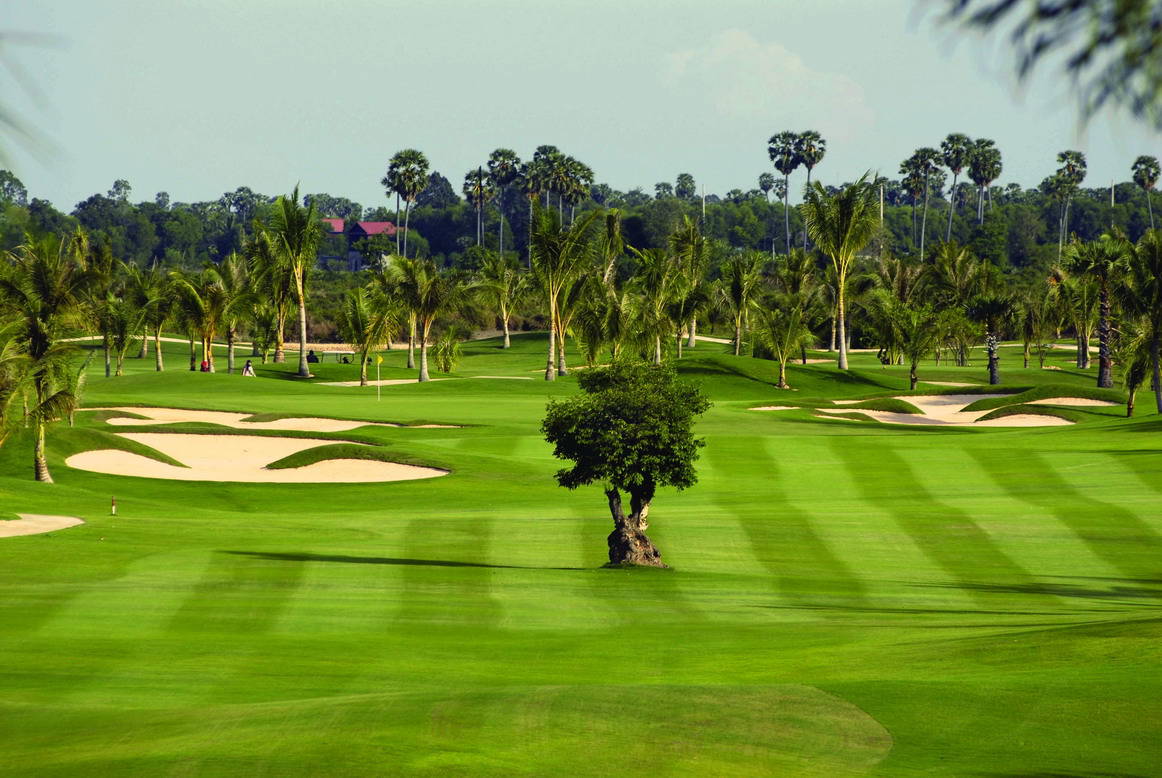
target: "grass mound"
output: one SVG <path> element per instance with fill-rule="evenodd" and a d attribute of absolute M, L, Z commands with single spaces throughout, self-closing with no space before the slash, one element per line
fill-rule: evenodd
<path fill-rule="evenodd" d="M 1119 403 L 1125 403 L 1125 396 L 1123 392 L 1110 389 L 1100 389 L 1090 386 L 1083 386 L 1059 384 L 1051 384 L 1042 386 L 1021 388 L 1017 393 L 1000 397 L 977 400 L 963 409 L 971 412 L 991 410 L 1010 405 L 1059 397 L 1075 397 Z"/>
<path fill-rule="evenodd" d="M 986 421 L 1019 415 L 1034 415 L 1061 418 L 1077 424 L 1085 419 L 1085 415 L 1072 410 L 1041 405 L 1016 404 L 1008 405 L 992 411 L 981 417 L 976 421 Z"/>
<path fill-rule="evenodd" d="M 57 436 L 54 442 L 54 452 L 62 455 L 66 458 L 82 452 L 100 450 L 119 450 L 138 455 L 177 467 L 186 468 L 186 465 L 161 452 L 143 444 L 106 431 L 82 427 L 56 431 Z"/>
<path fill-rule="evenodd" d="M 434 467 L 414 456 L 388 450 L 382 447 L 362 444 L 346 443 L 339 443 L 331 445 L 320 446 L 295 453 L 267 465 L 267 469 L 290 469 L 303 467 L 327 460 L 342 459 L 350 459 L 376 461 L 397 464 L 404 464 L 427 467 Z"/>

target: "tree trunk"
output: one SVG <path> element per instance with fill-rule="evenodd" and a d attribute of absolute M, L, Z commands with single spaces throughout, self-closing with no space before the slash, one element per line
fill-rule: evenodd
<path fill-rule="evenodd" d="M 807 365 L 808 361 L 807 350 L 805 345 L 800 345 L 800 351 L 801 361 L 802 365 Z"/>
<path fill-rule="evenodd" d="M 929 201 L 928 182 L 927 177 L 925 178 L 924 201 L 921 223 L 920 244 L 920 258 L 923 262 L 925 255 L 926 227 L 926 221 Z"/>
<path fill-rule="evenodd" d="M 681 329 L 678 329 L 676 336 L 676 351 L 677 359 L 681 359 L 683 354 L 683 333 Z"/>
<path fill-rule="evenodd" d="M 161 344 L 161 327 L 159 326 L 154 330 L 155 366 L 155 371 L 160 372 L 164 372 L 164 365 Z"/>
<path fill-rule="evenodd" d="M 738 357 L 741 353 L 741 315 L 737 315 L 735 319 L 733 354 Z"/>
<path fill-rule="evenodd" d="M 397 190 L 395 194 L 396 206 L 396 217 L 395 221 L 396 233 L 396 251 L 397 255 L 401 253 L 400 244 L 401 233 L 399 229 L 399 215 L 400 211 L 399 202 L 399 194 Z"/>
<path fill-rule="evenodd" d="M 419 382 L 426 382 L 430 381 L 428 366 L 428 350 L 427 346 L 428 326 L 426 325 L 421 329 L 420 340 L 420 357 Z"/>
<path fill-rule="evenodd" d="M 405 221 L 403 243 L 403 256 L 407 258 L 407 248 L 410 219 L 410 200 L 405 200 L 404 217 Z"/>
<path fill-rule="evenodd" d="M 141 340 L 140 349 L 137 358 L 140 359 L 145 359 L 148 355 L 148 339 L 147 328 L 143 328 L 141 335 L 142 336 Z"/>
<path fill-rule="evenodd" d="M 910 378 L 910 391 L 914 391 L 917 387 L 918 381 L 918 376 L 917 371 L 918 363 L 913 360 L 910 364 L 909 380 Z"/>
<path fill-rule="evenodd" d="M 360 386 L 368 386 L 368 372 L 369 356 L 367 352 L 361 353 L 360 362 Z"/>
<path fill-rule="evenodd" d="M 654 345 L 654 354 L 653 365 L 662 365 L 662 353 L 661 336 L 656 334 Z"/>
<path fill-rule="evenodd" d="M 1023 355 L 1023 368 L 1027 369 L 1029 367 L 1030 353 L 1030 344 L 1027 340 L 1024 344 Z"/>
<path fill-rule="evenodd" d="M 556 329 L 556 324 L 555 305 L 551 300 L 550 305 L 550 317 L 549 336 L 548 351 L 545 375 L 545 381 L 554 381 L 556 377 L 555 363 Z"/>
<path fill-rule="evenodd" d="M 695 349 L 696 343 L 697 317 L 692 317 L 689 326 L 688 336 L 686 344 L 686 347 L 690 349 Z"/>
<path fill-rule="evenodd" d="M 804 222 L 803 237 L 803 249 L 805 253 L 808 247 L 807 230 Z M 806 189 L 810 188 L 812 168 L 808 167 L 806 169 L 807 174 Z"/>
<path fill-rule="evenodd" d="M 189 339 L 189 370 L 193 372 L 197 372 L 197 361 L 196 342 L 195 338 L 191 336 Z"/>
<path fill-rule="evenodd" d="M 839 348 L 838 368 L 842 370 L 848 370 L 848 359 L 846 339 L 846 327 L 844 306 L 845 298 L 844 294 L 845 278 L 840 278 L 837 273 L 837 300 L 836 313 Z"/>
<path fill-rule="evenodd" d="M 605 490 L 615 528 L 607 537 L 610 565 L 630 565 L 660 567 L 668 567 L 661 560 L 659 552 L 645 533 L 648 526 L 649 501 L 631 493 L 631 512 L 628 517 L 624 512 L 620 494 L 616 488 L 611 487 Z"/>
<path fill-rule="evenodd" d="M 997 385 L 1001 383 L 999 372 L 998 345 L 998 337 L 990 330 L 986 335 L 986 342 L 988 354 L 988 361 L 989 381 L 990 385 Z"/>
<path fill-rule="evenodd" d="M 786 380 L 786 359 L 779 359 L 779 373 L 777 385 L 777 388 L 784 389 L 789 389 L 789 386 Z"/>
<path fill-rule="evenodd" d="M 407 369 L 415 369 L 414 351 L 416 331 L 416 324 L 414 315 L 409 317 L 409 327 L 408 346 Z"/>
<path fill-rule="evenodd" d="M 958 178 L 958 172 L 954 171 L 954 177 L 952 187 L 950 191 L 950 206 L 948 223 L 946 233 L 946 242 L 950 241 L 953 218 L 956 207 L 956 186 Z"/>
<path fill-rule="evenodd" d="M 301 279 L 297 285 L 296 291 L 298 298 L 299 340 L 299 365 L 297 375 L 301 378 L 308 378 L 311 376 L 307 362 L 307 353 L 306 310 L 305 291 Z"/>
<path fill-rule="evenodd" d="M 1110 305 L 1108 284 L 1102 283 L 1100 293 L 1100 312 L 1098 328 L 1099 340 L 1099 366 L 1097 384 L 1098 388 L 1112 388 L 1113 384 L 1112 373 L 1112 358 L 1110 348 Z"/>
<path fill-rule="evenodd" d="M 209 372 L 215 372 L 215 367 L 212 349 L 212 339 L 209 337 L 204 337 L 202 341 L 202 347 L 203 361 L 209 364 Z"/>
<path fill-rule="evenodd" d="M 116 354 L 115 361 L 115 370 L 114 374 L 116 377 L 120 377 L 124 375 L 123 368 L 125 357 L 125 351 L 121 351 Z"/>
<path fill-rule="evenodd" d="M 785 227 L 785 235 L 786 253 L 789 257 L 789 252 L 790 248 L 789 244 L 791 236 L 789 229 L 789 173 L 784 176 L 784 205 Z"/>
<path fill-rule="evenodd" d="M 566 335 L 563 326 L 558 326 L 557 343 L 557 361 L 556 372 L 558 376 L 564 376 L 568 374 L 567 366 L 566 347 Z M 560 315 L 558 314 L 558 321 L 560 321 Z"/>
<path fill-rule="evenodd" d="M 1145 191 L 1149 214 L 1150 224 L 1150 229 L 1153 230 L 1154 228 L 1154 220 L 1152 210 L 1152 203 L 1150 195 L 1149 190 Z"/>
<path fill-rule="evenodd" d="M 276 321 L 275 344 L 273 363 L 285 363 L 286 359 L 285 352 L 285 314 L 278 316 Z"/>
<path fill-rule="evenodd" d="M 45 422 L 39 418 L 36 423 L 36 438 L 34 450 L 34 476 L 36 481 L 46 483 L 54 483 L 52 478 L 47 465 L 45 449 Z"/>
<path fill-rule="evenodd" d="M 103 338 L 103 347 L 104 367 L 105 377 L 107 378 L 111 376 L 111 346 L 108 337 Z"/>
<path fill-rule="evenodd" d="M 1157 412 L 1162 415 L 1162 368 L 1160 368 L 1160 344 L 1159 334 L 1156 329 L 1151 344 L 1151 355 L 1153 378 L 1153 388 L 1155 395 Z"/>
<path fill-rule="evenodd" d="M 837 321 L 834 311 L 830 323 L 830 339 L 828 348 L 828 352 L 834 352 L 836 349 Z"/>
<path fill-rule="evenodd" d="M 235 367 L 235 327 L 232 325 L 227 328 L 227 356 L 228 374 L 232 374 Z"/>
<path fill-rule="evenodd" d="M 1129 418 L 1133 416 L 1135 404 L 1135 398 L 1137 389 L 1136 387 L 1128 390 L 1126 409 L 1126 417 Z"/>
<path fill-rule="evenodd" d="M 511 347 L 510 336 L 509 323 L 507 315 L 502 315 L 503 331 L 503 349 L 508 349 Z"/>

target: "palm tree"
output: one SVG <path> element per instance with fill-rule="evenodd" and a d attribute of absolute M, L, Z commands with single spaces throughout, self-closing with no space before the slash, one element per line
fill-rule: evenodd
<path fill-rule="evenodd" d="M 161 333 L 172 312 L 174 300 L 173 294 L 167 276 L 155 266 L 145 271 L 133 263 L 124 265 L 127 282 L 127 296 L 142 313 L 144 330 L 154 337 L 155 370 L 160 373 L 165 369 L 161 346 Z"/>
<path fill-rule="evenodd" d="M 420 193 L 427 187 L 428 182 L 429 162 L 423 153 L 415 149 L 405 149 L 392 156 L 388 170 L 381 182 L 389 191 L 395 193 L 405 201 L 402 255 L 406 257 L 411 207 Z"/>
<path fill-rule="evenodd" d="M 462 190 L 465 197 L 474 208 L 476 212 L 476 246 L 481 245 L 482 237 L 482 210 L 485 204 L 493 198 L 496 193 L 493 182 L 489 176 L 485 174 L 482 166 L 477 169 L 466 174 Z"/>
<path fill-rule="evenodd" d="M 773 275 L 770 279 L 776 289 L 784 293 L 790 301 L 801 308 L 803 321 L 809 324 L 820 315 L 821 299 L 824 293 L 824 289 L 820 281 L 815 259 L 810 253 L 797 248 L 789 253 L 783 262 L 777 264 Z M 807 364 L 806 344 L 800 351 L 803 364 Z"/>
<path fill-rule="evenodd" d="M 95 280 L 85 265 L 87 242 L 79 231 L 69 238 L 50 236 L 29 239 L 8 256 L 10 261 L 0 263 L 0 300 L 17 328 L 12 337 L 19 341 L 20 359 L 8 359 L 8 370 L 19 368 L 21 376 L 8 378 L 12 384 L 30 386 L 31 401 L 26 413 L 34 428 L 34 474 L 37 481 L 52 483 L 45 455 L 46 428 L 52 422 L 67 416 L 79 401 L 70 375 L 75 348 L 61 340 L 68 327 L 85 324 L 86 302 Z"/>
<path fill-rule="evenodd" d="M 959 315 L 967 306 L 970 299 L 983 291 L 988 279 L 985 263 L 978 259 L 966 248 L 950 240 L 937 247 L 929 273 L 925 273 L 924 282 L 926 291 L 940 310 L 948 312 L 943 321 L 950 338 L 950 345 L 954 348 L 956 365 L 966 367 L 973 336 Z"/>
<path fill-rule="evenodd" d="M 1061 236 L 1060 240 L 1063 246 L 1069 233 L 1069 215 L 1072 198 L 1079 188 L 1086 175 L 1087 169 L 1087 164 L 1085 156 L 1082 152 L 1066 150 L 1059 153 L 1056 158 L 1060 165 L 1057 171 L 1057 175 L 1063 188 L 1064 198 L 1064 206 L 1062 215 Z"/>
<path fill-rule="evenodd" d="M 392 262 L 392 269 L 397 275 L 396 289 L 402 306 L 415 317 L 420 345 L 420 365 L 418 382 L 426 382 L 430 380 L 428 368 L 428 346 L 431 341 L 432 325 L 438 317 L 454 312 L 462 303 L 466 289 L 452 273 L 439 271 L 431 261 L 426 260 L 401 258 L 398 262 Z"/>
<path fill-rule="evenodd" d="M 1156 185 L 1162 172 L 1157 158 L 1150 156 L 1139 156 L 1132 165 L 1133 181 L 1142 188 L 1147 202 L 1150 221 L 1150 229 L 1154 230 L 1154 221 L 1150 193 Z"/>
<path fill-rule="evenodd" d="M 937 168 L 940 156 L 936 150 L 930 147 L 923 147 L 916 150 L 913 154 L 901 167 L 901 172 L 905 172 L 905 166 L 909 174 L 923 181 L 923 193 L 924 201 L 921 222 L 919 254 L 922 260 L 925 254 L 926 222 L 930 191 L 930 182 Z"/>
<path fill-rule="evenodd" d="M 236 341 L 240 326 L 253 311 L 256 300 L 250 280 L 245 259 L 233 251 L 229 256 L 219 264 L 218 269 L 221 281 L 224 300 L 222 321 L 225 329 L 227 348 L 227 373 L 234 373 Z"/>
<path fill-rule="evenodd" d="M 990 139 L 981 138 L 973 141 L 968 158 L 968 169 L 969 177 L 978 188 L 977 205 L 977 216 L 978 224 L 983 222 L 983 209 L 985 193 L 992 181 L 999 177 L 1002 168 L 1000 151 L 995 147 L 995 142 Z M 991 193 L 989 199 L 991 208 Z"/>
<path fill-rule="evenodd" d="M 227 296 L 224 283 L 217 267 L 209 263 L 198 275 L 190 275 L 174 270 L 171 276 L 182 313 L 192 332 L 200 340 L 203 362 L 208 363 L 210 372 L 217 372 L 213 351 L 213 342 L 221 328 L 226 314 Z"/>
<path fill-rule="evenodd" d="M 795 146 L 796 155 L 806 169 L 807 173 L 807 180 L 806 185 L 809 190 L 811 186 L 811 175 L 814 167 L 823 159 L 826 149 L 826 142 L 818 131 L 811 130 L 802 132 L 798 135 Z M 807 249 L 808 233 L 805 229 L 804 233 L 803 250 Z"/>
<path fill-rule="evenodd" d="M 588 199 L 594 179 L 593 170 L 583 163 L 571 157 L 566 157 L 564 170 L 566 174 L 563 186 L 562 197 L 570 206 L 570 224 L 575 218 L 576 206 Z"/>
<path fill-rule="evenodd" d="M 663 249 L 642 249 L 630 248 L 639 266 L 632 281 L 632 289 L 639 301 L 638 308 L 637 329 L 642 338 L 650 345 L 655 366 L 662 363 L 662 343 L 672 329 L 667 309 L 675 294 L 680 275 L 674 265 L 674 258 Z"/>
<path fill-rule="evenodd" d="M 501 255 L 493 255 L 485 259 L 478 273 L 477 287 L 495 311 L 501 321 L 504 335 L 502 348 L 507 349 L 511 347 L 509 326 L 512 310 L 528 288 L 528 276 L 520 272 L 516 261 Z"/>
<path fill-rule="evenodd" d="M 599 210 L 589 211 L 567 228 L 561 225 L 559 215 L 546 208 L 535 208 L 531 241 L 531 260 L 533 276 L 544 294 L 549 314 L 549 341 L 545 381 L 553 381 L 556 376 L 556 341 L 558 329 L 560 299 L 563 291 L 584 266 L 593 250 L 589 235 L 590 228 L 601 214 Z"/>
<path fill-rule="evenodd" d="M 767 302 L 765 309 L 759 316 L 758 340 L 769 349 L 779 365 L 777 388 L 790 389 L 786 379 L 786 367 L 791 358 L 813 343 L 814 338 L 807 320 L 806 306 L 793 295 L 781 293 L 772 296 Z"/>
<path fill-rule="evenodd" d="M 1048 280 L 1050 287 L 1050 298 L 1054 303 L 1059 319 L 1066 321 L 1073 327 L 1077 343 L 1075 364 L 1080 369 L 1088 369 L 1090 363 L 1089 356 L 1089 339 L 1096 323 L 1098 303 L 1096 284 L 1092 278 L 1075 276 L 1058 267 L 1052 269 Z"/>
<path fill-rule="evenodd" d="M 360 386 L 368 386 L 368 366 L 371 353 L 390 341 L 399 324 L 398 312 L 393 301 L 366 288 L 349 290 L 344 297 L 338 320 L 341 335 L 359 355 L 360 375 Z"/>
<path fill-rule="evenodd" d="M 287 257 L 278 251 L 272 234 L 256 221 L 252 238 L 244 244 L 244 252 L 248 261 L 252 290 L 256 299 L 261 299 L 268 305 L 273 316 L 273 362 L 278 363 L 285 362 L 285 333 L 286 323 L 295 294 L 294 289 L 295 285 L 292 269 L 286 261 Z"/>
<path fill-rule="evenodd" d="M 300 356 L 297 376 L 304 378 L 310 377 L 306 359 L 307 321 L 306 298 L 306 285 L 308 273 L 317 260 L 318 249 L 323 237 L 322 226 L 313 204 L 308 207 L 299 206 L 298 186 L 290 196 L 279 196 L 274 204 L 269 223 L 264 228 L 279 264 L 289 270 L 296 302 L 298 307 Z"/>
<path fill-rule="evenodd" d="M 106 355 L 112 354 L 115 366 L 113 375 L 119 377 L 123 375 L 123 366 L 128 349 L 136 342 L 136 338 L 145 319 L 145 312 L 125 297 L 110 292 L 105 299 L 94 306 L 95 319 L 102 334 L 106 347 Z"/>
<path fill-rule="evenodd" d="M 521 171 L 521 161 L 515 151 L 505 148 L 498 148 L 491 153 L 487 164 L 490 178 L 494 187 L 498 192 L 498 208 L 501 216 L 498 221 L 499 253 L 503 257 L 504 249 L 504 227 L 506 196 L 509 186 L 519 179 Z"/>
<path fill-rule="evenodd" d="M 681 223 L 669 237 L 669 246 L 675 262 L 675 270 L 682 275 L 681 285 L 685 291 L 690 291 L 701 286 L 709 259 L 707 243 L 696 222 L 687 215 L 683 215 Z M 701 306 L 693 306 L 691 313 L 691 317 L 683 323 L 682 328 L 688 325 L 687 348 L 694 348 L 696 343 L 697 315 Z"/>
<path fill-rule="evenodd" d="M 788 131 L 783 131 L 772 136 L 768 142 L 768 154 L 776 170 L 783 174 L 784 180 L 783 194 L 785 223 L 785 251 L 790 252 L 789 205 L 788 197 L 789 191 L 789 175 L 803 162 L 798 155 L 798 134 Z"/>
<path fill-rule="evenodd" d="M 1001 332 L 1011 318 L 1013 311 L 1012 300 L 1006 296 L 986 293 L 974 297 L 968 303 L 966 313 L 970 320 L 984 326 L 988 356 L 989 384 L 994 385 L 1000 384 L 998 349 Z"/>
<path fill-rule="evenodd" d="M 743 251 L 731 255 L 721 269 L 721 297 L 732 318 L 734 326 L 733 351 L 735 356 L 741 355 L 742 341 L 748 322 L 750 314 L 756 307 L 762 278 L 762 268 L 766 261 L 765 253 L 754 251 Z"/>
<path fill-rule="evenodd" d="M 956 184 L 960 173 L 969 161 L 972 149 L 972 141 L 968 136 L 960 133 L 951 133 L 941 144 L 941 161 L 953 174 L 953 183 L 950 193 L 950 209 L 945 241 L 950 241 L 953 218 L 956 207 Z"/>
<path fill-rule="evenodd" d="M 845 311 L 845 291 L 849 271 L 857 253 L 867 245 L 878 229 L 878 190 L 868 179 L 869 173 L 865 174 L 833 196 L 817 183 L 806 191 L 804 203 L 801 207 L 808 230 L 818 249 L 830 258 L 836 275 L 837 298 L 836 305 L 840 349 L 838 367 L 844 370 L 848 369 Z"/>
<path fill-rule="evenodd" d="M 1097 241 L 1087 242 L 1074 241 L 1067 248 L 1065 254 L 1065 269 L 1072 274 L 1094 280 L 1098 287 L 1099 303 L 1098 326 L 1099 348 L 1099 366 L 1097 386 L 1101 388 L 1113 387 L 1111 344 L 1111 293 L 1113 285 L 1119 280 L 1118 275 L 1127 268 L 1134 247 L 1121 235 L 1104 234 Z"/>
<path fill-rule="evenodd" d="M 1158 413 L 1162 414 L 1162 371 L 1160 367 L 1160 351 L 1162 347 L 1162 234 L 1152 229 L 1142 237 L 1134 248 L 1125 277 L 1125 281 L 1120 290 L 1122 308 L 1144 320 L 1147 345 L 1151 365 L 1152 379 Z"/>

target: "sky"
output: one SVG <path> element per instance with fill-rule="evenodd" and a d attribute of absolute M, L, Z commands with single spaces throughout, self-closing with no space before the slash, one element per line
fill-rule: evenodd
<path fill-rule="evenodd" d="M 1139 154 L 1161 155 L 1158 134 L 1130 117 L 1108 114 L 1081 127 L 1069 82 L 1055 71 L 1018 85 L 1005 39 L 968 33 L 940 21 L 941 0 L 620 0 L 458 0 L 0 0 L 0 108 L 18 116 L 36 135 L 32 143 L 0 134 L 0 152 L 33 195 L 66 210 L 121 178 L 131 182 L 135 202 L 166 190 L 174 202 L 209 200 L 243 185 L 265 194 L 324 192 L 374 206 L 388 202 L 379 181 L 393 152 L 418 147 L 459 191 L 465 173 L 485 163 L 493 148 L 508 147 L 527 159 L 538 145 L 551 144 L 591 166 L 598 181 L 626 191 L 691 173 L 708 194 L 756 187 L 758 174 L 771 171 L 766 139 L 779 130 L 819 130 L 828 149 L 814 176 L 827 183 L 843 183 L 870 169 L 897 178 L 899 163 L 919 146 L 937 146 L 950 131 L 994 139 L 1004 156 L 1002 182 L 1034 186 L 1055 169 L 1057 151 L 1079 148 L 1089 158 L 1089 187 L 1129 179 L 1130 165 Z M 802 169 L 790 180 L 793 194 L 802 188 Z"/>

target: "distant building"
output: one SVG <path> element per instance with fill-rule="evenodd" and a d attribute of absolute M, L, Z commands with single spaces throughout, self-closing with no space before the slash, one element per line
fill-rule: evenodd
<path fill-rule="evenodd" d="M 347 249 L 345 258 L 347 269 L 353 273 L 363 268 L 364 261 L 363 256 L 354 247 L 355 243 L 365 238 L 382 235 L 389 238 L 394 237 L 398 229 L 391 221 L 362 221 L 354 222 L 348 227 L 343 219 L 329 217 L 321 219 L 328 227 L 328 235 L 334 237 L 341 236 L 345 237 Z M 319 260 L 320 267 L 327 267 L 330 262 L 342 258 L 335 255 L 320 255 Z"/>

